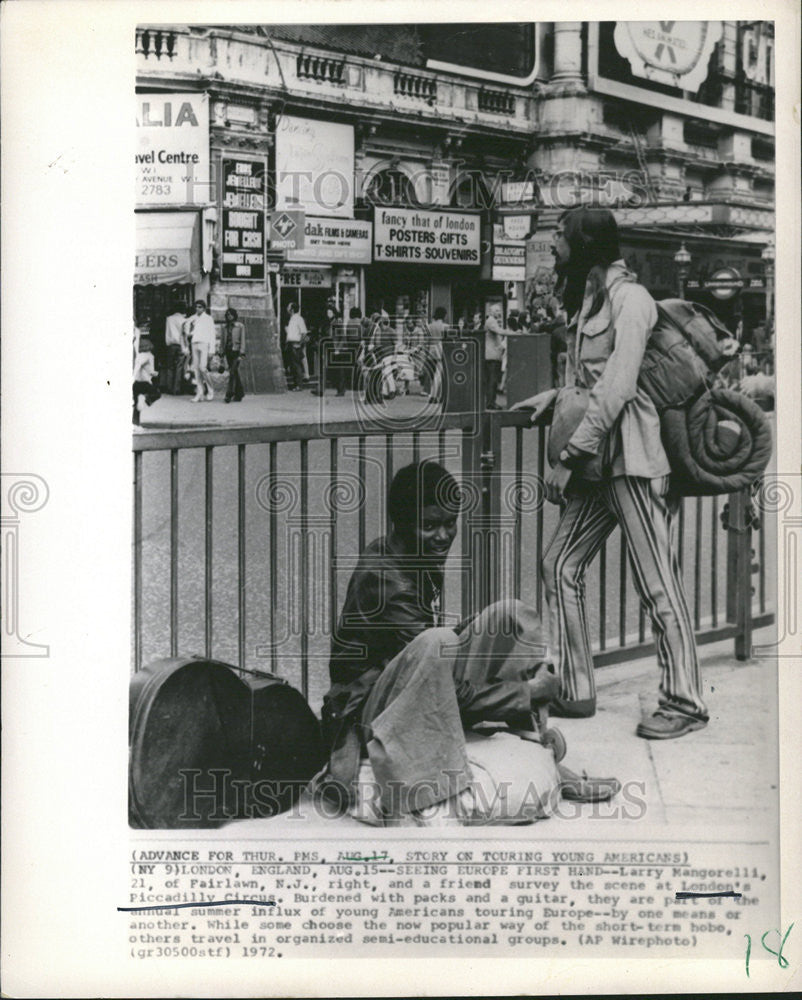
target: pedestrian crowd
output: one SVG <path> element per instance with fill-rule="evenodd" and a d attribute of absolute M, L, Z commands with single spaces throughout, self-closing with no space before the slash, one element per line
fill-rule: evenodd
<path fill-rule="evenodd" d="M 225 385 L 224 402 L 240 402 L 245 394 L 240 368 L 246 349 L 245 328 L 235 308 L 227 308 L 222 324 L 215 323 L 204 301 L 199 299 L 189 312 L 180 301 L 175 303 L 164 324 L 164 348 L 160 359 L 161 371 L 157 371 L 154 353 L 154 340 L 150 335 L 150 328 L 146 321 L 134 327 L 133 423 L 138 426 L 142 409 L 156 401 L 163 392 L 169 395 L 192 395 L 192 402 L 212 401 L 215 395 L 215 383 Z"/>

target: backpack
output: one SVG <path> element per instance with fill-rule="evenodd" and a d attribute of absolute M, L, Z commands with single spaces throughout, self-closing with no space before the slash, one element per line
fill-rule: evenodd
<path fill-rule="evenodd" d="M 647 343 L 639 377 L 639 385 L 653 401 L 659 414 L 670 408 L 685 408 L 701 396 L 708 387 L 712 376 L 737 355 L 741 347 L 729 331 L 708 307 L 680 299 L 667 299 L 656 303 L 658 318 Z"/>

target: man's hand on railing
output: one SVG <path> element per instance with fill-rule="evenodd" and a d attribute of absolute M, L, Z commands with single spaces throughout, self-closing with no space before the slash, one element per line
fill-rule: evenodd
<path fill-rule="evenodd" d="M 541 392 L 524 400 L 520 401 L 509 408 L 511 411 L 520 410 L 532 410 L 530 421 L 533 425 L 546 420 L 549 416 L 559 389 L 553 388 Z"/>

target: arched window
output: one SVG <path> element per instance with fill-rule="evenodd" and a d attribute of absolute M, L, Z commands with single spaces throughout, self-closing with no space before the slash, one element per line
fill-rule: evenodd
<path fill-rule="evenodd" d="M 372 177 L 365 191 L 364 197 L 367 204 L 394 206 L 417 205 L 418 201 L 412 181 L 403 173 L 396 169 L 388 168 L 377 173 Z"/>
<path fill-rule="evenodd" d="M 488 209 L 493 207 L 490 192 L 479 170 L 460 171 L 452 186 L 450 202 L 451 207 L 469 209 Z"/>

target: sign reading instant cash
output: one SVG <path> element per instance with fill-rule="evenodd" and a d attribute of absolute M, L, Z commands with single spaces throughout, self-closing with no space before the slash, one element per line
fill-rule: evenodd
<path fill-rule="evenodd" d="M 263 281 L 265 274 L 265 235 L 264 220 L 266 164 L 264 160 L 236 159 L 223 158 L 221 162 L 222 182 L 222 255 L 221 280 Z"/>
<path fill-rule="evenodd" d="M 412 263 L 467 266 L 475 266 L 480 264 L 480 236 L 481 222 L 479 214 L 390 207 L 376 207 L 374 219 L 374 262 L 393 261 Z"/>

